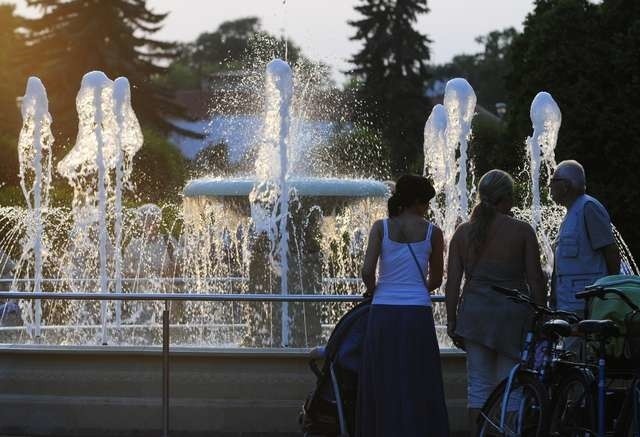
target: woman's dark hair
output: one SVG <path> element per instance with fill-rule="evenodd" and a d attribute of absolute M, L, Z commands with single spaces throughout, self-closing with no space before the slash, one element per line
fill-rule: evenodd
<path fill-rule="evenodd" d="M 435 195 L 435 191 L 429 180 L 421 176 L 415 175 L 403 175 L 396 181 L 395 188 L 393 195 L 388 200 L 388 213 L 389 217 L 394 217 L 399 215 L 403 209 L 413 206 L 418 202 L 427 204 Z"/>
<path fill-rule="evenodd" d="M 484 245 L 488 237 L 488 231 L 497 213 L 496 209 L 496 205 L 506 198 L 513 197 L 514 182 L 511 176 L 502 170 L 494 169 L 483 175 L 479 182 L 478 189 L 478 202 L 471 213 L 469 234 L 470 246 L 476 252 Z"/>

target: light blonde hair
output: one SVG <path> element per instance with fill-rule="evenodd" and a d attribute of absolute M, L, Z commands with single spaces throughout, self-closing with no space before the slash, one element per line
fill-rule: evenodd
<path fill-rule="evenodd" d="M 471 246 L 476 252 L 484 245 L 488 236 L 489 228 L 496 215 L 496 205 L 504 199 L 513 196 L 514 186 L 513 178 L 506 172 L 498 169 L 494 169 L 484 174 L 479 182 L 478 189 L 478 201 L 472 212 L 470 220 L 470 229 L 469 233 Z"/>

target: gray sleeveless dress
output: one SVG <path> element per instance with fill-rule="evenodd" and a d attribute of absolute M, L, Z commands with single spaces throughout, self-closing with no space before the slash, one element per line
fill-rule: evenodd
<path fill-rule="evenodd" d="M 520 351 L 524 335 L 529 326 L 532 314 L 527 306 L 513 302 L 503 295 L 493 290 L 490 286 L 495 285 L 526 291 L 527 287 L 522 266 L 480 259 L 470 275 L 467 271 L 464 276 L 469 278 L 465 284 L 462 295 L 462 301 L 459 305 L 456 329 L 456 334 L 467 340 L 475 342 L 497 351 L 517 360 L 520 355 Z"/>

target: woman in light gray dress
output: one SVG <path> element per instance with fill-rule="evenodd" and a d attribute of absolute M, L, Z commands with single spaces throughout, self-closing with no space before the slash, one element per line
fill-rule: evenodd
<path fill-rule="evenodd" d="M 470 427 L 475 427 L 477 414 L 494 388 L 508 373 L 518 360 L 524 330 L 531 314 L 527 307 L 514 303 L 491 289 L 492 284 L 528 291 L 539 304 L 546 301 L 537 236 L 529 224 L 511 217 L 510 211 L 513 206 L 513 179 L 505 171 L 491 170 L 482 177 L 479 183 L 479 198 L 469 221 L 460 225 L 453 236 L 449 247 L 446 290 L 447 324 L 448 332 L 456 345 L 467 351 L 468 407 L 470 414 Z"/>

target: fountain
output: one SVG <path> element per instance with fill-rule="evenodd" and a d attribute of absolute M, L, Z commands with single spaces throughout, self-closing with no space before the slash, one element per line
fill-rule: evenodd
<path fill-rule="evenodd" d="M 362 291 L 358 278 L 368 230 L 373 220 L 384 215 L 388 184 L 377 180 L 315 176 L 304 173 L 311 166 L 299 143 L 301 111 L 293 71 L 284 61 L 275 60 L 266 65 L 264 115 L 255 150 L 254 170 L 226 177 L 208 176 L 190 181 L 184 189 L 184 204 L 125 208 L 121 197 L 130 186 L 133 157 L 143 144 L 142 132 L 132 107 L 128 81 L 122 77 L 112 81 L 100 72 L 90 72 L 83 78 L 77 100 L 79 128 L 75 146 L 56 166 L 75 191 L 71 209 L 50 207 L 48 200 L 52 170 L 51 155 L 52 140 L 45 88 L 37 78 L 30 78 L 23 104 L 24 126 L 20 137 L 21 177 L 27 208 L 2 208 L 0 225 L 4 231 L 0 249 L 16 261 L 11 289 L 28 291 L 129 292 L 162 291 L 200 293 L 358 294 Z M 174 305 L 172 336 L 183 344 L 203 346 L 309 347 L 323 342 L 345 306 L 336 304 L 286 303 L 217 304 L 187 303 Z M 45 344 L 115 344 L 142 345 L 155 344 L 159 338 L 158 304 L 59 302 L 45 304 L 20 302 L 24 327 L 0 327 L 0 336 L 6 342 L 33 341 Z M 425 174 L 431 176 L 437 193 L 432 202 L 431 216 L 449 241 L 458 223 L 467 219 L 474 192 L 473 166 L 467 154 L 476 99 L 472 87 L 465 79 L 452 79 L 445 88 L 444 104 L 435 106 L 425 125 Z M 547 273 L 553 262 L 550 243 L 563 213 L 548 197 L 541 199 L 540 178 L 549 176 L 555 164 L 554 150 L 561 119 L 559 108 L 549 94 L 541 91 L 532 102 L 533 135 L 526 140 L 531 186 L 528 205 L 515 209 L 516 215 L 529 221 L 539 234 Z M 630 272 L 636 267 L 631 256 L 625 256 L 625 268 Z M 439 325 L 444 325 L 444 313 L 436 310 Z"/>
<path fill-rule="evenodd" d="M 445 87 L 444 105 L 435 105 L 425 125 L 424 138 L 425 176 L 430 176 L 433 181 L 436 194 L 430 205 L 433 220 L 442 229 L 446 243 L 450 240 L 458 224 L 468 219 L 470 205 L 475 190 L 473 186 L 473 176 L 468 181 L 468 144 L 471 134 L 471 122 L 475 113 L 476 97 L 471 85 L 464 79 L 458 78 L 449 81 Z"/>
<path fill-rule="evenodd" d="M 24 132 L 44 132 L 40 135 L 23 136 L 25 169 L 56 169 L 75 190 L 71 207 L 54 207 L 42 201 L 39 208 L 0 207 L 0 270 L 4 278 L 11 268 L 10 290 L 33 291 L 36 283 L 42 291 L 96 292 L 275 293 L 359 294 L 362 290 L 358 276 L 369 226 L 386 211 L 387 184 L 376 180 L 304 175 L 301 163 L 307 159 L 298 140 L 303 135 L 291 71 L 283 61 L 275 61 L 267 68 L 264 121 L 260 130 L 257 166 L 250 172 L 227 177 L 206 177 L 191 181 L 185 187 L 183 204 L 123 206 L 123 193 L 132 188 L 129 182 L 133 157 L 142 144 L 140 128 L 132 108 L 126 78 L 111 80 L 99 71 L 86 74 L 78 94 L 79 133 L 74 147 L 54 168 L 50 163 L 50 117 L 46 111 L 44 87 L 28 93 L 37 104 L 25 122 Z M 41 436 L 54 421 L 61 433 L 82 432 L 88 435 L 112 435 L 136 429 L 158 431 L 157 399 L 149 397 L 159 386 L 159 303 L 60 301 L 45 301 L 40 311 L 21 301 L 21 321 L 12 327 L 4 317 L 0 332 L 4 394 L 1 398 L 0 430 Z M 294 417 L 305 391 L 314 383 L 307 369 L 306 348 L 324 342 L 347 305 L 343 304 L 289 303 L 174 303 L 171 308 L 171 340 L 181 346 L 172 348 L 172 429 L 193 433 L 291 431 L 296 428 Z M 27 194 L 35 182 L 45 200 L 51 172 L 43 171 L 41 178 L 25 177 Z M 260 417 L 254 427 L 246 422 L 247 410 Z M 31 165 L 38 149 L 42 167 Z"/>
<path fill-rule="evenodd" d="M 248 289 L 252 291 L 287 294 L 312 294 L 329 292 L 333 282 L 323 282 L 323 270 L 332 270 L 328 263 L 323 267 L 323 255 L 331 252 L 331 241 L 322 236 L 335 237 L 334 241 L 339 240 L 346 230 L 332 230 L 325 224 L 338 216 L 343 220 L 348 212 L 358 204 L 378 213 L 385 202 L 377 202 L 377 207 L 371 204 L 372 199 L 384 199 L 388 194 L 387 184 L 373 180 L 292 176 L 289 167 L 290 158 L 296 159 L 290 146 L 296 137 L 290 133 L 293 81 L 291 69 L 284 61 L 276 60 L 268 64 L 265 91 L 265 115 L 255 168 L 255 176 L 240 178 L 203 178 L 189 182 L 184 191 L 187 217 L 201 216 L 197 221 L 202 224 L 207 222 L 210 209 L 222 208 L 235 213 L 232 226 L 225 219 L 219 236 L 205 241 L 224 240 L 231 228 L 241 229 L 249 232 Z M 308 345 L 321 340 L 321 323 L 317 314 L 322 309 L 316 304 L 292 304 L 282 303 L 278 315 L 273 310 L 273 305 L 254 304 L 250 306 L 249 334 L 244 344 L 258 344 L 266 341 L 284 346 Z M 357 228 L 349 231 L 356 235 L 365 235 L 375 215 L 367 211 L 366 221 L 350 223 Z M 357 264 L 351 263 L 351 270 L 343 274 L 352 285 L 358 278 Z M 356 252 L 363 253 L 363 238 L 352 242 L 357 245 Z M 210 227 L 218 226 L 221 221 L 214 220 Z"/>
<path fill-rule="evenodd" d="M 424 175 L 433 179 L 436 196 L 431 202 L 432 219 L 443 231 L 445 242 L 449 241 L 457 225 L 468 218 L 470 211 L 469 205 L 475 192 L 473 168 L 467 161 L 467 144 L 471 136 L 471 126 L 476 100 L 474 91 L 466 80 L 458 78 L 449 81 L 445 88 L 444 105 L 435 105 L 425 125 L 424 134 L 424 152 L 425 160 Z M 558 105 L 549 93 L 543 91 L 538 93 L 532 101 L 530 112 L 533 129 L 532 136 L 526 138 L 525 143 L 528 160 L 523 173 L 527 173 L 530 181 L 529 190 L 522 206 L 512 208 L 515 216 L 530 223 L 536 232 L 540 244 L 543 269 L 550 282 L 553 269 L 553 253 L 552 244 L 566 210 L 553 202 L 547 189 L 541 189 L 540 179 L 547 181 L 542 186 L 547 187 L 556 165 L 555 149 L 562 118 Z M 621 274 L 637 274 L 638 270 L 636 263 L 626 244 L 614 226 L 614 233 L 621 256 Z M 541 193 L 547 193 L 543 202 Z"/>
<path fill-rule="evenodd" d="M 79 126 L 76 144 L 55 168 L 75 190 L 71 207 L 52 207 L 48 200 L 53 169 L 51 123 L 44 86 L 35 78 L 29 79 L 23 105 L 24 124 L 20 137 L 20 172 L 27 208 L 0 207 L 0 273 L 4 278 L 12 267 L 10 290 L 23 291 L 141 293 L 145 292 L 309 294 L 361 294 L 359 275 L 371 222 L 385 215 L 389 185 L 379 180 L 322 176 L 304 149 L 300 95 L 308 92 L 307 87 L 297 88 L 296 72 L 280 59 L 268 63 L 264 80 L 264 117 L 255 133 L 254 166 L 226 176 L 210 175 L 191 180 L 184 188 L 182 204 L 124 206 L 123 196 L 131 187 L 132 160 L 144 141 L 133 107 L 126 78 L 111 80 L 99 71 L 84 76 L 77 99 Z M 158 405 L 147 397 L 159 383 L 160 303 L 66 302 L 20 303 L 19 326 L 0 326 L 6 394 L 0 397 L 0 421 L 28 433 L 42 434 L 39 424 L 63 421 L 70 430 L 102 423 L 106 430 L 84 429 L 88 435 L 113 435 L 114 430 L 154 429 Z M 236 302 L 212 304 L 185 301 L 171 306 L 171 340 L 181 346 L 172 352 L 179 428 L 186 431 L 247 432 L 246 412 L 259 410 L 271 429 L 291 431 L 286 418 L 293 415 L 313 379 L 306 368 L 306 348 L 322 344 L 345 309 L 345 304 Z M 432 178 L 437 194 L 432 202 L 431 215 L 449 240 L 458 223 L 468 218 L 475 190 L 473 166 L 467 155 L 476 100 L 472 86 L 462 78 L 447 83 L 443 105 L 435 105 L 424 127 L 425 173 Z M 550 94 L 540 92 L 532 104 L 533 135 L 526 140 L 531 193 L 515 214 L 531 222 L 543 243 L 545 264 L 552 265 L 550 242 L 563 213 L 540 189 L 540 179 L 548 177 L 555 164 L 554 151 L 561 115 Z M 443 308 L 436 308 L 436 322 L 447 370 L 463 381 L 464 365 L 462 353 L 447 350 Z M 59 408 L 65 402 L 73 408 L 73 417 Z M 630 254 L 624 263 L 630 271 L 636 267 Z M 47 420 L 33 420 L 30 411 L 47 416 Z"/>
<path fill-rule="evenodd" d="M 39 79 L 31 77 L 28 81 L 25 95 L 22 100 L 22 108 L 23 127 L 20 133 L 18 148 L 20 183 L 25 199 L 29 214 L 31 228 L 27 231 L 26 241 L 23 245 L 23 253 L 31 253 L 34 259 L 33 266 L 33 293 L 42 291 L 43 259 L 43 254 L 46 250 L 43 246 L 43 210 L 48 209 L 52 172 L 52 151 L 53 137 L 50 127 L 52 121 L 48 109 L 47 95 L 44 87 Z M 36 329 L 34 333 L 36 337 L 40 336 L 39 326 L 42 315 L 41 302 L 34 301 L 34 315 Z"/>
<path fill-rule="evenodd" d="M 207 177 L 190 181 L 184 189 L 184 205 L 147 206 L 139 208 L 123 208 L 123 192 L 128 189 L 133 157 L 144 141 L 132 107 L 128 82 L 124 77 L 112 81 L 100 72 L 89 72 L 83 79 L 77 99 L 79 127 L 75 145 L 55 168 L 74 188 L 71 209 L 30 202 L 29 192 L 38 200 L 48 192 L 51 178 L 51 133 L 33 136 L 51 125 L 44 88 L 37 79 L 31 78 L 24 103 L 25 122 L 20 147 L 25 169 L 36 168 L 35 177 L 22 177 L 28 209 L 2 208 L 0 225 L 7 231 L 0 246 L 17 261 L 11 289 L 21 291 L 31 290 L 88 292 L 101 291 L 120 293 L 150 291 L 300 293 L 360 293 L 359 270 L 369 226 L 375 218 L 382 215 L 389 186 L 377 180 L 312 177 L 302 175 L 300 161 L 306 159 L 297 141 L 300 130 L 299 112 L 292 113 L 294 97 L 294 75 L 287 63 L 277 60 L 268 64 L 265 83 L 265 109 L 254 173 L 223 178 Z M 274 346 L 309 347 L 324 341 L 344 308 L 344 304 L 218 304 L 174 304 L 172 336 L 183 344 L 206 346 Z M 126 303 L 47 302 L 43 307 L 20 302 L 25 327 L 0 327 L 2 342 L 34 342 L 45 344 L 154 344 L 159 340 L 158 304 Z M 37 167 L 34 163 L 43 155 L 49 161 Z"/>

